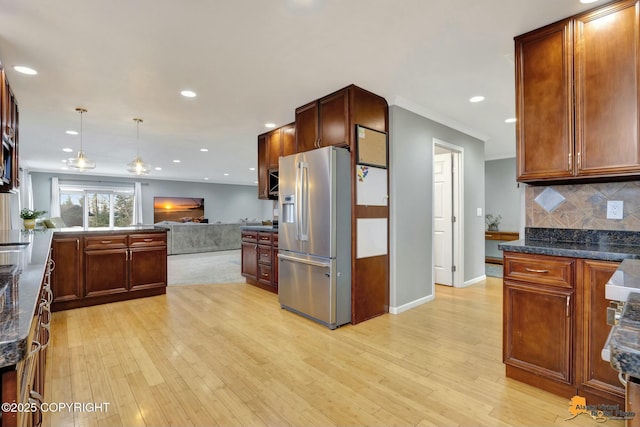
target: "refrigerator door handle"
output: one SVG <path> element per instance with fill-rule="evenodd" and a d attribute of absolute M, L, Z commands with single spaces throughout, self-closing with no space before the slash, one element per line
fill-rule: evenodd
<path fill-rule="evenodd" d="M 299 165 L 300 187 L 300 195 L 299 204 L 300 208 L 299 225 L 300 232 L 299 236 L 299 240 L 304 241 L 309 241 L 308 231 L 309 233 L 309 178 L 308 174 L 309 164 L 306 162 L 300 162 Z"/>
<path fill-rule="evenodd" d="M 297 262 L 313 266 L 327 268 L 331 268 L 331 264 L 329 263 L 322 262 L 311 260 L 294 257 L 279 253 L 277 257 L 282 260 L 286 260 L 294 262 Z"/>

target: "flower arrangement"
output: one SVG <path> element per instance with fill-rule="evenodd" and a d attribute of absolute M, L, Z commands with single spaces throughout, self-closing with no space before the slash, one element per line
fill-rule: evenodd
<path fill-rule="evenodd" d="M 501 215 L 494 216 L 493 214 L 487 214 L 485 217 L 485 221 L 489 230 L 492 231 L 497 231 L 501 220 L 502 219 Z"/>
<path fill-rule="evenodd" d="M 42 210 L 42 211 L 27 209 L 29 208 L 23 208 L 20 212 L 20 217 L 23 219 L 35 219 L 46 213 L 47 211 Z"/>

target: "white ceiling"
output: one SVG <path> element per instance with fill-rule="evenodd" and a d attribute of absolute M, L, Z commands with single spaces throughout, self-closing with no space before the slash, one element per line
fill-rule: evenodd
<path fill-rule="evenodd" d="M 128 176 L 124 166 L 136 156 L 135 117 L 140 117 L 140 157 L 162 171 L 153 171 L 149 178 L 218 182 L 254 185 L 257 173 L 248 169 L 256 166 L 256 136 L 264 132 L 267 121 L 282 125 L 293 122 L 295 108 L 352 83 L 385 97 L 390 105 L 399 105 L 485 140 L 486 160 L 515 156 L 515 125 L 503 121 L 515 115 L 514 92 L 513 37 L 589 8 L 575 0 L 110 0 L 0 0 L 0 57 L 20 107 L 21 167 L 34 171 L 61 171 L 62 160 L 75 155 L 62 152 L 63 147 L 80 148 L 79 136 L 69 136 L 64 131 L 79 128 L 80 118 L 74 107 L 84 106 L 84 152 L 98 164 L 93 175 Z M 16 65 L 28 65 L 40 73 L 34 77 L 20 74 L 12 69 Z M 199 96 L 190 100 L 179 95 L 182 89 L 194 90 Z M 474 105 L 467 101 L 473 95 L 485 95 L 486 101 Z"/>

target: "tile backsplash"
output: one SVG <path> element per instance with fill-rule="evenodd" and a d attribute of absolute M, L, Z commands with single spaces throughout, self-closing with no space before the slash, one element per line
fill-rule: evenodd
<path fill-rule="evenodd" d="M 640 231 L 640 181 L 582 184 L 543 186 L 527 186 L 525 191 L 526 227 L 561 228 L 603 230 L 617 230 Z M 623 219 L 615 220 L 606 218 L 607 208 L 607 201 L 623 201 Z"/>

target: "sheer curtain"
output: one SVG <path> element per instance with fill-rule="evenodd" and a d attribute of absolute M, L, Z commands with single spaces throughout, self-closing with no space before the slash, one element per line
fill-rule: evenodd
<path fill-rule="evenodd" d="M 142 205 L 142 199 L 141 182 L 135 182 L 134 189 L 134 208 L 133 221 L 134 225 L 143 224 Z"/>
<path fill-rule="evenodd" d="M 61 217 L 60 206 L 60 193 L 59 182 L 58 177 L 51 177 L 51 205 L 49 213 L 50 213 L 50 217 Z"/>

